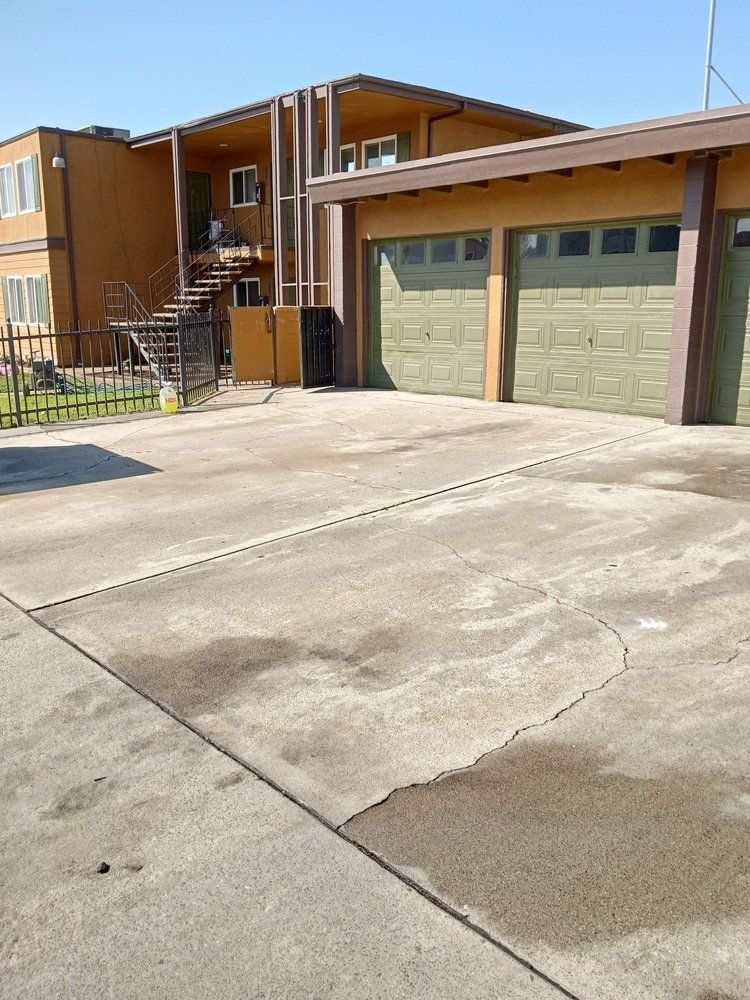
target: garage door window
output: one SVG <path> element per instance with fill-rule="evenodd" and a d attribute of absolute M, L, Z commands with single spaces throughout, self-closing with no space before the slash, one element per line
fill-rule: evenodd
<path fill-rule="evenodd" d="M 671 252 L 677 252 L 679 245 L 680 229 L 680 225 L 655 225 L 650 227 L 649 234 L 649 245 L 648 249 L 650 253 Z"/>
<path fill-rule="evenodd" d="M 560 232 L 559 257 L 580 256 L 588 256 L 590 252 L 590 240 L 591 234 L 589 230 L 584 230 L 580 231 Z"/>
<path fill-rule="evenodd" d="M 489 238 L 485 237 L 469 237 L 465 239 L 464 260 L 468 262 L 471 261 L 483 261 L 488 257 Z"/>
<path fill-rule="evenodd" d="M 602 254 L 634 254 L 636 251 L 636 245 L 637 231 L 636 227 L 618 227 L 620 228 L 604 229 L 602 236 Z"/>
<path fill-rule="evenodd" d="M 401 263 L 404 265 L 424 265 L 425 261 L 425 245 L 423 241 L 413 242 L 401 244 Z"/>
<path fill-rule="evenodd" d="M 521 236 L 519 255 L 521 259 L 525 259 L 546 258 L 548 255 L 550 238 L 549 233 L 526 233 Z"/>
<path fill-rule="evenodd" d="M 443 263 L 455 263 L 457 258 L 456 247 L 456 240 L 434 240 L 432 243 L 432 260 L 434 264 Z"/>
<path fill-rule="evenodd" d="M 393 267 L 395 263 L 395 244 L 384 244 L 378 246 L 376 252 L 376 262 L 378 267 Z"/>
<path fill-rule="evenodd" d="M 736 248 L 746 247 L 750 246 L 750 217 L 738 218 L 735 224 L 732 246 Z"/>

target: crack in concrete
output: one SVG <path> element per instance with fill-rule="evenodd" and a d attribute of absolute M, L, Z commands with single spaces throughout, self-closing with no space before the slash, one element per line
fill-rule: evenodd
<path fill-rule="evenodd" d="M 460 553 L 451 545 L 436 538 L 418 533 L 413 533 L 418 537 L 446 549 L 473 572 L 539 595 L 570 611 L 583 615 L 605 629 L 615 637 L 621 649 L 621 666 L 600 684 L 587 689 L 548 718 L 519 727 L 503 743 L 484 751 L 471 763 L 444 770 L 427 781 L 419 781 L 395 788 L 380 800 L 367 806 L 355 813 L 336 828 L 340 830 L 349 823 L 390 800 L 397 792 L 412 788 L 429 786 L 448 776 L 470 770 L 490 754 L 499 753 L 527 731 L 545 727 L 554 722 L 577 705 L 584 701 L 588 695 L 598 692 L 631 669 L 628 660 L 630 649 L 620 632 L 603 619 L 583 608 L 531 584 L 526 584 L 511 577 L 485 570 Z M 393 528 L 395 532 L 405 533 L 403 529 Z"/>
<path fill-rule="evenodd" d="M 394 491 L 409 496 L 414 492 L 392 484 L 382 484 L 370 482 L 364 482 L 346 474 L 320 470 L 311 470 L 296 468 L 283 464 L 274 459 L 258 453 L 248 446 L 244 446 L 243 450 L 257 458 L 270 464 L 276 468 L 296 474 L 301 474 L 332 477 L 345 480 L 364 488 Z"/>

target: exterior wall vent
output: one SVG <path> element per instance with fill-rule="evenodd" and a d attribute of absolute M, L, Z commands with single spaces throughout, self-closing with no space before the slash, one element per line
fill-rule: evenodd
<path fill-rule="evenodd" d="M 129 130 L 95 125 L 91 125 L 78 130 L 81 132 L 91 134 L 100 137 L 123 139 L 129 139 L 131 134 Z"/>

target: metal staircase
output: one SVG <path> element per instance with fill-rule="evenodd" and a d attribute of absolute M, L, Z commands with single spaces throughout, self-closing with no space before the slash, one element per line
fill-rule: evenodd
<path fill-rule="evenodd" d="M 257 213 L 238 222 L 232 209 L 221 213 L 209 222 L 205 236 L 198 247 L 177 254 L 149 277 L 148 285 L 141 288 L 129 282 L 105 282 L 103 289 L 106 321 L 109 327 L 127 333 L 155 377 L 162 381 L 173 378 L 179 366 L 177 323 L 179 314 L 206 312 L 221 294 L 231 287 L 258 263 L 260 249 L 264 243 L 263 208 L 259 205 Z"/>

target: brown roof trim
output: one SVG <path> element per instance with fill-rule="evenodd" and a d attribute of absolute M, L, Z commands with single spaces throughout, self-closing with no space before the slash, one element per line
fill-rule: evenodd
<path fill-rule="evenodd" d="M 467 110 L 493 114 L 551 130 L 565 132 L 584 129 L 585 126 L 503 105 L 465 97 L 452 93 L 367 75 L 358 74 L 312 86 L 318 98 L 324 97 L 328 85 L 333 86 L 340 94 L 359 89 L 454 107 L 461 107 L 464 103 Z M 272 101 L 280 98 L 283 107 L 291 107 L 294 92 L 290 91 L 277 96 L 176 125 L 183 134 L 188 135 L 270 112 Z M 134 148 L 168 140 L 172 131 L 172 127 L 134 137 L 127 141 Z"/>
<path fill-rule="evenodd" d="M 50 237 L 46 238 L 31 239 L 12 242 L 0 243 L 0 256 L 15 254 L 21 254 L 35 252 L 41 252 L 65 248 L 65 239 L 62 237 Z"/>
<path fill-rule="evenodd" d="M 750 104 L 721 109 L 536 139 L 410 161 L 390 166 L 313 178 L 308 181 L 308 193 L 312 203 L 333 203 L 376 195 L 443 185 L 467 183 L 666 154 L 750 144 Z"/>
<path fill-rule="evenodd" d="M 36 133 L 44 132 L 59 135 L 71 136 L 92 139 L 101 141 L 122 143 L 128 141 L 122 138 L 111 136 L 104 136 L 81 131 L 48 126 L 37 126 L 10 138 L 4 140 L 0 140 L 0 148 L 30 136 Z"/>

